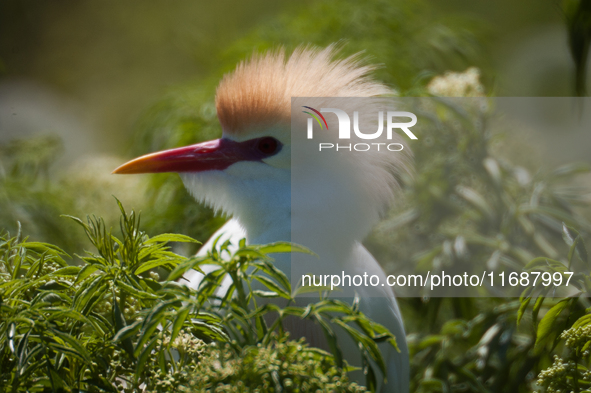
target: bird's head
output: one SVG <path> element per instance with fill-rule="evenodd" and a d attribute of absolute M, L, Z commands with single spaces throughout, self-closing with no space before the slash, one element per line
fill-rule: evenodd
<path fill-rule="evenodd" d="M 292 172 L 292 97 L 347 97 L 372 97 L 390 94 L 390 89 L 368 77 L 373 67 L 360 65 L 356 55 L 343 60 L 334 60 L 335 48 L 331 46 L 323 50 L 306 47 L 297 48 L 288 59 L 282 50 L 254 56 L 248 61 L 240 63 L 235 70 L 224 77 L 216 91 L 216 110 L 223 132 L 220 139 L 145 155 L 123 164 L 112 173 L 121 174 L 176 172 L 180 174 L 186 187 L 197 199 L 237 217 L 244 226 L 251 238 L 259 236 L 279 221 L 289 224 L 292 212 L 293 181 Z M 396 156 L 367 158 L 357 185 L 352 186 L 368 192 L 367 185 L 372 184 L 369 198 L 381 205 L 390 197 L 397 183 L 393 172 L 405 167 L 406 154 Z M 345 195 L 349 186 L 343 186 L 343 178 L 312 165 L 303 172 L 310 173 L 309 185 L 315 202 L 307 205 L 312 211 L 330 198 L 334 207 L 339 208 L 338 200 L 348 201 Z M 341 196 L 334 199 L 334 192 Z"/>

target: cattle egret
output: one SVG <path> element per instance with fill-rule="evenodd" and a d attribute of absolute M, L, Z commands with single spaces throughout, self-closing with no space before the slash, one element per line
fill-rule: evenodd
<path fill-rule="evenodd" d="M 358 55 L 336 61 L 334 45 L 322 50 L 306 47 L 298 48 L 288 59 L 282 50 L 254 56 L 248 61 L 240 63 L 234 72 L 226 75 L 216 90 L 216 110 L 223 132 L 220 139 L 150 154 L 137 158 L 117 168 L 113 173 L 124 174 L 170 172 L 179 172 L 186 187 L 197 199 L 234 217 L 213 236 L 221 234 L 235 240 L 245 236 L 249 244 L 265 244 L 278 241 L 292 241 L 302 244 L 318 254 L 316 264 L 336 273 L 377 275 L 384 284 L 387 278 L 377 262 L 361 243 L 395 194 L 397 175 L 406 168 L 408 160 L 407 150 L 401 153 L 383 152 L 376 154 L 343 154 L 336 158 L 338 164 L 316 159 L 298 161 L 298 177 L 292 167 L 292 97 L 311 97 L 319 108 L 330 97 L 379 97 L 393 93 L 386 86 L 373 80 L 368 75 L 374 67 L 359 65 Z M 371 319 L 387 327 L 396 336 L 399 351 L 384 343 L 380 345 L 387 367 L 387 382 L 379 384 L 378 391 L 405 393 L 409 390 L 409 359 L 402 319 L 392 290 L 388 285 L 375 287 L 362 286 L 355 289 L 360 300 L 359 309 Z M 285 327 L 296 337 L 304 336 L 313 344 L 321 343 L 322 330 L 298 320 Z M 352 365 L 361 365 L 359 349 L 343 334 L 338 336 L 345 359 Z M 275 264 L 290 277 L 292 256 L 277 256 Z M 336 134 L 324 130 L 324 139 L 336 138 Z M 297 116 L 307 116 L 298 112 Z"/>

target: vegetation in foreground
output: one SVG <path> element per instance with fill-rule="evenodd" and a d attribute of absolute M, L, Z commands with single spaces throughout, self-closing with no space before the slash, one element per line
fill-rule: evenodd
<path fill-rule="evenodd" d="M 472 270 L 474 260 L 489 267 L 508 265 L 518 269 L 572 269 L 579 275 L 579 292 L 567 298 L 498 298 L 400 299 L 411 351 L 413 392 L 470 392 L 589 391 L 589 343 L 588 260 L 584 247 L 590 228 L 584 216 L 589 212 L 577 175 L 588 173 L 588 165 L 569 165 L 550 171 L 538 170 L 547 158 L 538 156 L 530 141 L 515 142 L 515 129 L 504 130 L 514 139 L 509 143 L 502 140 L 503 135 L 490 127 L 488 110 L 464 110 L 461 100 L 443 100 L 430 126 L 437 131 L 415 148 L 416 179 L 405 179 L 406 202 L 395 210 L 366 243 L 390 273 L 407 266 L 420 272 L 435 266 L 459 265 Z M 83 383 L 90 389 L 133 389 L 140 353 L 147 357 L 139 377 L 148 382 L 148 372 L 166 370 L 159 380 L 172 384 L 208 376 L 213 383 L 232 384 L 216 365 L 215 356 L 234 359 L 240 377 L 256 368 L 259 385 L 276 379 L 266 366 L 259 367 L 257 353 L 286 353 L 302 344 L 271 334 L 268 345 L 255 346 L 232 337 L 226 320 L 200 303 L 173 303 L 150 317 L 153 304 L 174 300 L 167 295 L 195 297 L 161 278 L 187 259 L 169 252 L 188 255 L 197 246 L 184 237 L 175 237 L 172 249 L 165 245 L 166 238 L 151 237 L 161 248 L 163 265 L 138 273 L 114 261 L 78 280 L 88 262 L 68 258 L 60 248 L 3 234 L 0 244 L 2 267 L 0 334 L 2 382 L 11 392 L 16 377 L 24 384 L 37 384 L 39 391 L 78 389 Z M 385 66 L 377 77 L 397 88 L 402 96 L 483 96 L 483 89 L 472 70 L 467 77 L 451 74 L 427 86 L 430 76 L 448 70 L 462 71 L 472 64 L 483 64 L 475 28 L 462 22 L 425 17 L 425 5 L 377 0 L 368 3 L 320 1 L 260 28 L 215 56 L 215 72 L 197 87 L 189 85 L 173 91 L 144 113 L 137 125 L 135 155 L 207 139 L 220 132 L 212 100 L 219 76 L 257 48 L 266 49 L 281 41 L 291 48 L 303 42 L 325 45 L 349 36 L 347 54 L 362 50 Z M 83 234 L 57 217 L 64 212 L 79 214 L 100 210 L 98 205 L 75 208 L 81 199 L 87 204 L 97 195 L 109 195 L 96 172 L 81 171 L 80 182 L 50 176 L 52 164 L 62 151 L 59 139 L 41 137 L 0 146 L 0 226 L 17 234 L 17 220 L 33 239 L 46 241 L 74 253 L 88 247 Z M 144 227 L 150 233 L 178 231 L 203 240 L 221 220 L 194 203 L 175 176 L 154 176 L 149 191 L 149 214 L 144 215 Z M 101 300 L 92 296 L 79 299 L 82 282 L 107 271 Z M 328 362 L 319 375 L 341 378 L 337 358 L 311 349 L 310 355 Z M 147 330 L 149 319 L 170 325 L 170 330 Z M 259 331 L 256 319 L 250 319 L 253 329 L 239 328 L 238 333 Z M 172 341 L 175 324 L 186 313 L 186 318 Z M 166 351 L 140 351 L 149 344 Z M 202 369 L 188 378 L 193 363 Z M 569 33 L 573 38 L 572 17 L 568 11 Z M 143 197 L 133 183 L 134 200 Z M 148 383 L 145 389 L 164 389 Z M 130 336 L 114 336 L 124 329 Z M 188 354 L 187 343 L 198 352 Z M 148 340 L 138 346 L 144 333 Z M 252 357 L 242 355 L 246 347 Z M 284 379 L 297 381 L 296 375 Z"/>
<path fill-rule="evenodd" d="M 376 342 L 389 341 L 395 346 L 395 339 L 385 328 L 369 320 L 353 305 L 323 298 L 305 308 L 290 304 L 299 291 L 292 288 L 286 276 L 274 267 L 267 253 L 309 252 L 284 242 L 261 246 L 246 246 L 243 241 L 235 253 L 228 252 L 229 243 L 218 245 L 205 257 L 186 258 L 172 252 L 167 244 L 171 242 L 195 242 L 184 235 L 164 234 L 150 237 L 139 229 L 140 219 L 134 212 L 127 214 L 121 205 L 121 237 L 114 236 L 101 219 L 89 218 L 87 222 L 71 217 L 83 228 L 96 250 L 79 257 L 80 265 L 67 264 L 68 255 L 58 247 L 4 234 L 0 238 L 0 386 L 3 391 L 50 391 L 54 392 L 97 391 L 153 392 L 186 391 L 232 391 L 233 386 L 240 386 L 243 391 L 261 392 L 284 391 L 288 392 L 325 391 L 360 392 L 366 389 L 348 380 L 334 331 L 335 327 L 344 328 L 359 345 L 366 365 L 367 384 L 371 389 L 377 381 L 370 361 L 384 371 L 384 363 Z M 333 354 L 308 346 L 302 341 L 291 341 L 280 323 L 288 315 L 315 320 L 324 330 Z M 205 275 L 204 281 L 197 291 L 175 282 L 189 269 L 199 269 L 203 265 L 214 265 L 220 268 Z M 284 298 L 289 302 L 282 309 L 271 303 L 259 304 L 262 298 Z M 219 298 L 218 289 L 226 277 L 232 282 L 227 292 Z M 252 281 L 260 282 L 267 290 L 250 290 Z M 265 317 L 268 313 L 275 316 L 273 324 L 268 326 Z"/>

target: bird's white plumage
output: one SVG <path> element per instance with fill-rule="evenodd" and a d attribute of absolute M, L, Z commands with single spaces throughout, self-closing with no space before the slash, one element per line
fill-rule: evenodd
<path fill-rule="evenodd" d="M 229 252 L 235 252 L 238 248 L 238 244 L 240 240 L 246 237 L 244 229 L 236 219 L 231 219 L 209 238 L 207 242 L 202 245 L 196 256 L 206 256 L 208 251 L 212 249 L 216 240 L 218 241 L 218 244 L 222 244 L 229 240 L 231 243 L 229 247 Z M 203 274 L 195 270 L 190 270 L 185 273 L 179 282 L 185 284 L 193 289 L 197 289 L 204 276 Z M 204 273 L 208 273 L 217 267 L 210 265 L 201 267 Z M 223 285 L 222 292 L 230 283 L 228 282 Z"/>
<path fill-rule="evenodd" d="M 249 244 L 264 244 L 279 241 L 290 241 L 304 245 L 316 253 L 318 257 L 303 255 L 275 255 L 275 264 L 297 283 L 297 277 L 305 268 L 315 272 L 377 275 L 382 283 L 387 282 L 383 270 L 361 243 L 394 194 L 397 183 L 393 172 L 405 171 L 408 158 L 406 151 L 398 155 L 388 154 L 343 156 L 336 161 L 327 160 L 324 155 L 294 162 L 292 155 L 291 125 L 285 115 L 293 95 L 308 97 L 337 96 L 371 96 L 387 93 L 389 88 L 370 80 L 366 75 L 372 67 L 362 67 L 352 58 L 338 62 L 330 60 L 334 51 L 331 47 L 322 51 L 304 48 L 297 50 L 293 57 L 285 60 L 283 53 L 257 57 L 249 63 L 242 63 L 236 72 L 225 78 L 218 92 L 217 107 L 224 131 L 224 138 L 238 142 L 261 137 L 274 137 L 284 146 L 279 153 L 260 161 L 246 161 L 236 162 L 224 170 L 213 170 L 182 174 L 183 183 L 195 198 L 229 214 L 234 217 L 205 244 L 202 250 L 207 250 L 218 235 L 236 244 L 244 236 Z M 388 384 L 379 388 L 381 392 L 407 393 L 409 388 L 409 363 L 403 323 L 393 292 L 389 286 L 367 287 L 355 287 L 362 312 L 394 333 L 400 348 L 400 353 L 386 344 L 380 344 L 388 369 Z M 359 351 L 344 331 L 336 329 L 346 360 L 355 366 L 361 366 Z M 303 335 L 310 339 L 317 339 L 319 329 L 293 323 L 294 336 Z M 197 274 L 188 278 L 192 286 L 202 278 Z M 303 298 L 298 303 L 305 304 L 316 299 Z M 348 292 L 343 300 L 351 302 L 353 295 Z M 241 129 L 240 115 L 248 122 Z M 356 374 L 356 379 L 363 383 L 364 377 Z M 318 86 L 326 88 L 324 95 Z"/>
<path fill-rule="evenodd" d="M 402 318 L 395 298 L 389 287 L 366 288 L 360 287 L 357 292 L 359 299 L 359 307 L 369 318 L 381 324 L 390 330 L 396 336 L 400 353 L 386 343 L 379 345 L 387 365 L 387 376 L 389 383 L 384 386 L 380 380 L 377 392 L 400 392 L 405 393 L 409 391 L 409 373 L 408 350 L 405 339 L 405 334 Z M 352 265 L 353 269 L 347 269 L 347 273 L 352 275 L 366 273 L 370 275 L 377 274 L 383 283 L 385 279 L 383 271 L 377 262 L 361 243 L 354 242 L 351 252 L 345 253 L 350 255 L 350 261 L 344 265 Z M 215 240 L 219 238 L 219 245 L 229 239 L 233 245 L 229 251 L 235 251 L 240 240 L 247 236 L 244 228 L 236 218 L 232 218 L 213 235 L 203 246 L 197 255 L 205 255 L 212 247 Z M 346 333 L 340 329 L 336 329 L 339 342 L 348 361 L 355 366 L 361 366 L 361 359 L 358 348 Z M 322 331 L 306 325 L 302 325 L 292 321 L 291 325 L 292 333 L 296 338 L 304 336 L 314 345 L 323 346 Z M 203 277 L 201 273 L 194 271 L 184 275 L 188 280 L 187 284 L 196 289 Z M 352 378 L 357 379 L 360 383 L 364 384 L 364 376 L 359 371 L 352 374 Z M 288 263 L 284 255 L 275 255 L 283 265 Z M 298 305 L 303 305 L 315 299 L 309 298 L 299 300 Z M 350 296 L 340 299 L 350 303 L 354 300 Z M 220 290 L 227 288 L 230 283 L 226 281 Z"/>

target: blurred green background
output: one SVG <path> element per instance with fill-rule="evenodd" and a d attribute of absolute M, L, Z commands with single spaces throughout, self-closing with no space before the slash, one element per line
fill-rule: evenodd
<path fill-rule="evenodd" d="M 17 141 L 41 135 L 60 137 L 51 143 L 39 143 L 38 154 L 30 155 L 30 166 L 42 168 L 48 184 L 40 185 L 33 179 L 27 189 L 44 194 L 47 200 L 31 199 L 16 189 L 11 192 L 22 197 L 4 198 L 1 216 L 3 226 L 13 230 L 17 218 L 31 235 L 64 244 L 47 209 L 56 193 L 44 188 L 60 183 L 58 187 L 68 190 L 68 198 L 57 196 L 58 211 L 82 215 L 93 213 L 114 218 L 118 212 L 109 195 L 116 194 L 126 204 L 141 210 L 153 209 L 156 200 L 160 210 L 152 210 L 147 220 L 156 231 L 184 230 L 203 240 L 222 220 L 209 221 L 212 212 L 191 205 L 178 180 L 170 175 L 156 176 L 149 186 L 146 177 L 120 178 L 108 175 L 122 160 L 157 149 L 205 139 L 219 133 L 212 102 L 216 83 L 221 75 L 255 50 L 283 45 L 291 49 L 302 42 L 324 45 L 337 41 L 344 42 L 343 54 L 364 50 L 370 61 L 383 65 L 377 76 L 399 90 L 402 95 L 423 95 L 425 85 L 433 76 L 448 71 L 463 71 L 470 66 L 479 66 L 487 94 L 499 96 L 572 96 L 573 64 L 568 51 L 565 20 L 560 3 L 553 0 L 532 1 L 418 1 L 322 2 L 230 1 L 122 2 L 5 0 L 0 3 L 0 141 L 4 172 L 13 170 L 16 151 L 28 148 Z M 28 212 L 47 217 L 45 230 L 37 228 Z M 172 200 L 187 202 L 183 211 L 167 209 Z M 183 226 L 175 219 L 190 216 Z"/>
<path fill-rule="evenodd" d="M 167 232 L 182 233 L 203 241 L 226 220 L 192 200 L 176 175 L 112 176 L 111 171 L 126 160 L 141 154 L 209 139 L 221 133 L 212 102 L 220 77 L 253 52 L 283 46 L 289 50 L 304 42 L 322 46 L 341 41 L 343 56 L 362 51 L 370 62 L 382 65 L 375 75 L 404 96 L 430 96 L 429 83 L 437 76 L 478 67 L 476 84 L 490 97 L 568 97 L 585 92 L 585 59 L 591 35 L 582 5 L 589 0 L 475 0 L 419 1 L 367 0 L 279 2 L 266 0 L 240 1 L 77 1 L 1 0 L 0 5 L 0 228 L 16 233 L 20 221 L 25 236 L 63 246 L 71 254 L 89 246 L 82 232 L 59 214 L 102 216 L 112 227 L 118 227 L 119 211 L 112 197 L 117 196 L 128 209 L 142 210 L 142 227 L 151 235 Z M 476 110 L 463 115 L 450 107 L 435 132 L 415 149 L 417 178 L 404 184 L 405 198 L 376 229 L 366 243 L 389 273 L 400 268 L 425 269 L 454 262 L 474 269 L 472 261 L 521 267 L 537 255 L 564 261 L 568 246 L 562 243 L 562 221 L 589 234 L 589 175 L 591 133 L 539 128 L 503 127 L 510 138 L 502 139 L 479 122 L 487 115 Z M 515 322 L 520 303 L 499 299 L 412 299 L 400 299 L 412 355 L 413 391 L 429 392 L 450 391 L 505 392 L 530 391 L 538 372 L 551 366 L 555 347 L 550 341 L 538 342 L 534 326 L 550 305 L 541 306 L 518 328 Z M 560 107 L 587 121 L 589 105 L 573 101 L 572 108 Z M 573 303 L 573 313 L 582 314 L 588 303 Z M 554 328 L 554 340 L 570 324 Z M 540 106 L 537 116 L 557 110 Z M 175 249 L 189 256 L 196 247 Z M 554 170 L 571 161 L 584 162 Z M 575 84 L 575 62 L 581 71 Z"/>

